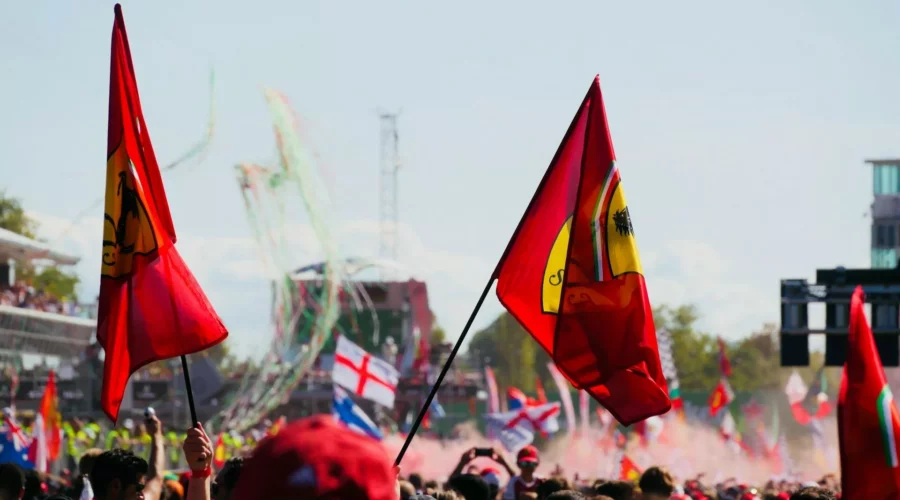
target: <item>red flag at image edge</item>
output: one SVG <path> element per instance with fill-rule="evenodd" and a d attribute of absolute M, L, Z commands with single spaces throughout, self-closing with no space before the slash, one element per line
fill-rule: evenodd
<path fill-rule="evenodd" d="M 511 241 L 494 277 L 498 278 L 497 295 L 504 306 L 550 355 L 560 370 L 576 388 L 584 389 L 620 422 L 627 425 L 667 412 L 671 407 L 660 362 L 654 324 L 628 206 L 626 202 L 608 128 L 598 77 L 592 84 Z"/>
<path fill-rule="evenodd" d="M 875 499 L 900 498 L 900 462 L 898 458 L 898 439 L 900 435 L 900 421 L 871 330 L 865 316 L 864 305 L 864 293 L 861 287 L 857 287 L 851 299 L 847 357 L 844 365 L 838 405 L 838 423 L 842 489 L 843 499 Z"/>
<path fill-rule="evenodd" d="M 219 343 L 227 337 L 227 331 L 194 277 L 174 247 L 176 236 L 161 176 L 142 111 L 121 8 L 117 3 L 112 35 L 107 156 L 102 260 L 97 333 L 98 342 L 105 349 L 105 358 L 101 406 L 111 420 L 116 421 L 127 382 L 131 374 L 149 363 L 202 351 Z"/>

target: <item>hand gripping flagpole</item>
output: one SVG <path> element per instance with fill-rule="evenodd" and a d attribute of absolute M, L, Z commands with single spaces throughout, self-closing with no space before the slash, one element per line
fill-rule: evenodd
<path fill-rule="evenodd" d="M 460 335 L 422 407 L 408 435 L 395 460 L 395 466 L 399 466 L 409 446 L 434 399 L 471 326 L 495 280 L 498 276 L 499 271 L 520 231 L 538 196 L 542 191 L 552 172 L 554 167 L 557 163 L 562 151 L 562 145 L 566 144 L 576 125 L 578 120 L 594 89 L 592 86 L 584 99 L 575 117 L 572 121 L 550 165 L 545 172 L 526 209 L 475 306 Z"/>

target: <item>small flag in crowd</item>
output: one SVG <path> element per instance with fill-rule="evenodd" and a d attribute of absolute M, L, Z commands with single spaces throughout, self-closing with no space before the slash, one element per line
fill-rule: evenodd
<path fill-rule="evenodd" d="M 101 275 L 96 338 L 105 351 L 101 407 L 111 420 L 116 421 L 128 378 L 139 368 L 152 362 L 202 351 L 219 343 L 227 337 L 227 331 L 194 277 L 174 247 L 176 236 L 160 172 L 143 115 L 121 7 L 117 3 L 112 36 L 105 199 Z"/>
<path fill-rule="evenodd" d="M 543 436 L 547 436 L 559 430 L 558 416 L 560 411 L 560 403 L 550 403 L 545 405 L 525 407 L 517 410 L 485 415 L 487 426 L 500 441 L 509 452 L 516 452 L 533 441 L 536 433 Z"/>
<path fill-rule="evenodd" d="M 721 337 L 718 337 L 717 340 L 719 352 L 719 363 L 721 375 L 724 377 L 730 377 L 732 374 L 732 368 L 726 350 L 726 345 L 724 341 Z"/>
<path fill-rule="evenodd" d="M 720 410 L 729 406 L 734 399 L 734 394 L 727 380 L 723 377 L 716 386 L 710 396 L 708 401 L 710 416 L 716 416 Z"/>
<path fill-rule="evenodd" d="M 29 450 L 30 440 L 19 425 L 11 411 L 4 410 L 3 424 L 0 428 L 0 463 L 13 463 L 25 469 L 34 469 L 34 464 L 29 458 Z"/>
<path fill-rule="evenodd" d="M 635 462 L 630 459 L 627 455 L 623 454 L 621 460 L 620 464 L 619 479 L 633 482 L 639 480 L 642 472 Z"/>
<path fill-rule="evenodd" d="M 377 440 L 381 440 L 383 437 L 382 433 L 376 425 L 360 407 L 354 403 L 345 390 L 335 385 L 334 389 L 333 410 L 333 414 L 336 420 L 342 423 L 352 430 L 362 434 L 367 435 Z"/>
<path fill-rule="evenodd" d="M 875 343 L 874 338 L 865 316 L 864 307 L 864 294 L 861 287 L 857 287 L 851 299 L 848 346 L 840 390 L 838 409 L 838 428 L 839 432 L 842 491 L 843 498 L 851 499 L 876 498 L 900 498 L 900 461 L 898 457 L 898 439 L 900 435 L 900 421 Z"/>
<path fill-rule="evenodd" d="M 554 364 L 551 362 L 547 364 L 548 370 L 557 387 L 565 414 L 566 424 L 566 428 L 569 433 L 574 433 L 576 429 L 576 420 L 570 387 L 569 383 Z"/>
<path fill-rule="evenodd" d="M 393 408 L 396 390 L 399 379 L 399 373 L 395 368 L 385 361 L 375 357 L 342 335 L 338 339 L 332 374 L 332 378 L 334 383 L 343 387 L 360 397 L 370 400 L 389 408 Z"/>
<path fill-rule="evenodd" d="M 508 246 L 495 274 L 498 299 L 549 354 L 559 369 L 576 388 L 585 390 L 625 425 L 667 412 L 671 407 L 660 363 L 654 324 L 631 219 L 611 141 L 598 77 L 592 84 Z"/>

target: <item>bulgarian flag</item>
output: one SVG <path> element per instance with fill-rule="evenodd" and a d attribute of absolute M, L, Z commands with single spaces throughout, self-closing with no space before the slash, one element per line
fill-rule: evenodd
<path fill-rule="evenodd" d="M 900 417 L 894 404 L 892 393 L 886 382 L 884 372 L 871 330 L 865 317 L 864 308 L 864 294 L 861 287 L 857 287 L 851 301 L 848 346 L 839 396 L 838 415 L 842 485 L 843 497 L 848 499 L 879 498 L 900 498 L 900 462 L 898 458 L 898 437 L 900 433 Z"/>

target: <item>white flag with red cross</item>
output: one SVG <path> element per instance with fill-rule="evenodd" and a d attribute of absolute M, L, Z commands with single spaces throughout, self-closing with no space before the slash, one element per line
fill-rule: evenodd
<path fill-rule="evenodd" d="M 560 430 L 558 419 L 560 412 L 560 403 L 555 402 L 536 406 L 524 407 L 516 410 L 486 415 L 487 427 L 492 430 L 507 450 L 514 453 L 532 442 L 536 433 L 545 437 Z"/>
<path fill-rule="evenodd" d="M 342 335 L 338 338 L 332 374 L 333 383 L 341 386 L 361 397 L 375 402 L 389 408 L 393 408 L 396 390 L 399 379 L 399 373 L 395 368 L 385 361 L 375 357 Z"/>

